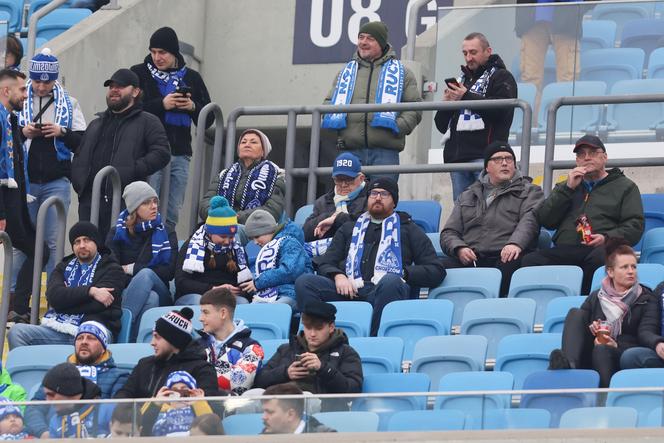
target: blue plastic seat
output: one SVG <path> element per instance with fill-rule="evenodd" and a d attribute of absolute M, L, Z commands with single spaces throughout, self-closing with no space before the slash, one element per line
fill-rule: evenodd
<path fill-rule="evenodd" d="M 448 410 L 429 410 L 423 411 L 417 410 L 415 411 L 403 411 L 393 414 L 390 419 L 387 426 L 387 431 L 434 431 L 457 430 L 464 430 L 465 415 L 460 411 Z"/>
<path fill-rule="evenodd" d="M 11 377 L 13 383 L 23 386 L 26 392 L 30 392 L 36 387 L 40 386 L 46 372 L 54 366 L 60 363 L 65 362 L 68 356 L 74 353 L 74 346 L 70 345 L 33 345 L 29 346 L 22 346 L 12 349 L 7 355 L 5 367 Z"/>
<path fill-rule="evenodd" d="M 30 0 L 25 3 L 29 3 L 28 16 L 29 17 L 36 11 L 40 9 L 44 6 L 51 2 L 53 0 Z M 58 8 L 67 8 L 71 6 L 73 0 L 69 0 Z"/>
<path fill-rule="evenodd" d="M 342 328 L 348 337 L 367 337 L 369 333 L 373 308 L 371 304 L 367 302 L 349 301 L 331 302 L 337 309 L 335 324 L 337 328 Z"/>
<path fill-rule="evenodd" d="M 121 329 L 115 341 L 117 343 L 129 343 L 130 332 L 133 318 L 131 311 L 126 308 L 122 308 L 121 325 Z"/>
<path fill-rule="evenodd" d="M 537 91 L 535 84 L 530 83 L 519 82 L 517 84 L 518 98 L 528 102 L 534 111 L 535 101 Z M 515 107 L 514 110 L 514 114 L 512 122 L 511 131 L 514 134 L 521 134 L 523 127 L 523 112 L 521 108 Z"/>
<path fill-rule="evenodd" d="M 640 263 L 656 263 L 664 265 L 664 228 L 656 228 L 648 231 L 643 235 L 641 254 L 639 260 Z"/>
<path fill-rule="evenodd" d="M 601 49 L 614 47 L 616 36 L 616 22 L 609 20 L 585 20 L 582 22 L 583 34 L 581 41 L 581 51 L 584 51 L 592 49 Z"/>
<path fill-rule="evenodd" d="M 317 420 L 328 427 L 340 432 L 377 432 L 379 423 L 379 417 L 376 413 L 367 411 L 335 411 L 331 412 L 325 412 L 317 413 L 313 415 Z"/>
<path fill-rule="evenodd" d="M 303 226 L 306 220 L 313 212 L 314 204 L 308 204 L 310 205 L 305 205 L 299 208 L 296 212 L 294 220 L 294 223 L 301 227 Z"/>
<path fill-rule="evenodd" d="M 639 263 L 637 266 L 638 281 L 642 284 L 652 289 L 653 289 L 664 280 L 664 265 L 657 263 Z M 600 288 L 602 280 L 606 275 L 605 267 L 603 266 L 596 270 L 593 276 L 591 287 L 591 292 Z"/>
<path fill-rule="evenodd" d="M 436 233 L 440 232 L 439 226 L 442 208 L 439 202 L 432 200 L 400 200 L 396 208 L 397 211 L 402 211 L 408 213 L 416 224 L 422 228 L 425 233 Z"/>
<path fill-rule="evenodd" d="M 263 413 L 250 413 L 246 414 L 237 414 L 225 417 L 222 422 L 223 427 L 226 435 L 260 435 L 264 427 L 262 417 Z"/>
<path fill-rule="evenodd" d="M 643 49 L 647 58 L 657 48 L 661 45 L 661 40 L 664 36 L 664 27 L 660 19 L 646 18 L 627 22 L 623 28 L 621 39 L 621 47 L 626 48 L 638 48 Z"/>
<path fill-rule="evenodd" d="M 604 49 L 589 50 L 581 54 L 581 70 L 580 77 L 582 81 L 602 81 L 606 83 L 607 90 L 611 90 L 614 84 L 623 80 L 636 80 L 642 78 L 643 68 L 645 60 L 645 52 L 639 48 L 610 48 Z"/>
<path fill-rule="evenodd" d="M 664 227 L 664 194 L 641 194 L 642 203 L 645 217 L 645 223 L 644 234 L 653 229 Z M 640 251 L 642 247 L 642 238 L 634 247 L 635 250 Z M 662 54 L 664 57 L 664 52 Z"/>
<path fill-rule="evenodd" d="M 549 249 L 553 248 L 552 247 L 552 234 L 546 228 L 541 228 L 539 234 L 538 239 L 537 250 Z"/>
<path fill-rule="evenodd" d="M 664 79 L 664 48 L 656 48 L 650 55 L 648 65 L 648 78 L 657 78 Z"/>
<path fill-rule="evenodd" d="M 551 266 L 525 267 L 516 270 L 512 276 L 509 289 L 508 298 L 529 298 L 535 300 L 537 304 L 535 315 L 535 324 L 543 324 L 547 305 L 554 298 L 566 296 L 575 296 L 580 294 L 583 277 L 583 271 L 579 266 L 556 265 Z"/>
<path fill-rule="evenodd" d="M 565 390 L 586 388 L 590 389 L 599 388 L 599 374 L 593 370 L 568 369 L 570 370 L 547 370 L 533 372 L 524 379 L 523 390 L 545 390 L 558 389 Z M 550 427 L 557 427 L 561 416 L 565 411 L 576 408 L 596 406 L 597 394 L 593 393 L 576 393 L 567 392 L 552 394 L 523 394 L 520 403 L 520 408 L 538 408 L 548 410 L 551 416 Z"/>
<path fill-rule="evenodd" d="M 438 233 L 426 233 L 427 236 L 431 242 L 438 257 L 444 257 L 445 255 L 440 244 L 440 234 Z"/>
<path fill-rule="evenodd" d="M 592 10 L 592 20 L 609 20 L 615 22 L 617 26 L 616 35 L 620 35 L 625 24 L 630 21 L 640 19 L 644 19 L 650 17 L 653 12 L 653 8 L 652 4 L 644 3 L 600 3 Z"/>
<path fill-rule="evenodd" d="M 252 337 L 258 341 L 269 339 L 276 339 L 280 338 L 287 339 L 289 335 L 292 313 L 292 309 L 289 305 L 282 303 L 253 303 L 237 305 L 234 317 L 237 319 L 242 319 L 247 326 L 252 330 Z"/>
<path fill-rule="evenodd" d="M 261 248 L 255 241 L 251 240 L 244 246 L 245 252 L 247 256 L 247 264 L 249 268 L 253 272 L 256 260 Z"/>
<path fill-rule="evenodd" d="M 609 131 L 639 131 L 654 139 L 657 129 L 662 127 L 662 122 L 664 122 L 664 103 L 658 103 L 618 104 L 609 105 L 607 113 L 607 122 Z M 660 91 L 664 90 L 664 79 L 641 79 L 637 80 L 630 80 L 620 81 L 614 84 L 611 90 L 611 95 L 623 95 L 650 94 L 654 91 Z M 614 137 L 621 134 L 614 134 L 610 132 L 608 137 Z"/>
<path fill-rule="evenodd" d="M 422 337 L 434 335 L 450 335 L 454 305 L 448 300 L 428 300 L 399 300 L 387 304 L 383 310 L 379 327 L 378 336 L 387 337 L 401 337 L 404 341 L 404 360 L 411 360 L 415 343 Z"/>
<path fill-rule="evenodd" d="M 38 50 L 44 46 L 47 42 L 47 40 L 43 38 L 37 38 L 35 42 L 35 51 L 36 53 L 40 52 Z M 20 40 L 25 54 L 27 52 L 28 42 L 27 43 L 27 38 L 20 38 Z"/>
<path fill-rule="evenodd" d="M 571 409 L 565 412 L 560 419 L 560 429 L 595 429 L 618 428 L 632 428 L 636 427 L 637 419 L 637 413 L 635 409 L 628 407 L 588 407 L 582 408 Z"/>
<path fill-rule="evenodd" d="M 391 373 L 396 373 L 401 372 L 401 366 L 404 344 L 402 339 L 398 337 L 354 337 L 349 339 L 350 346 L 353 347 L 360 356 L 364 375 L 370 374 Z"/>
<path fill-rule="evenodd" d="M 562 82 L 552 83 L 543 88 L 539 116 L 539 125 L 538 130 L 543 133 L 546 129 L 547 115 L 549 104 L 560 97 L 567 96 L 600 96 L 605 94 L 607 88 L 605 81 L 577 81 L 573 82 Z M 556 133 L 580 132 L 589 130 L 593 131 L 598 129 L 601 118 L 600 105 L 585 105 L 583 106 L 565 106 L 560 108 L 557 112 Z M 592 52 L 588 50 L 585 54 Z"/>
<path fill-rule="evenodd" d="M 494 370 L 512 373 L 514 377 L 514 385 L 515 389 L 521 389 L 525 378 L 532 373 L 546 369 L 549 363 L 549 355 L 553 350 L 561 347 L 561 334 L 545 333 L 540 334 L 521 334 L 506 336 L 499 342 Z"/>
<path fill-rule="evenodd" d="M 647 417 L 647 421 L 646 426 L 649 427 L 660 427 L 664 426 L 664 418 L 663 411 L 662 407 L 657 407 L 650 412 Z"/>
<path fill-rule="evenodd" d="M 9 15 L 8 19 L 8 32 L 18 32 L 21 28 L 21 20 L 24 1 L 22 0 L 0 0 L 0 11 L 4 11 Z"/>
<path fill-rule="evenodd" d="M 140 320 L 136 342 L 139 343 L 149 343 L 152 338 L 152 333 L 156 320 L 162 316 L 173 310 L 177 311 L 181 310 L 184 306 L 165 306 L 161 307 L 157 307 L 149 309 L 143 313 Z M 187 306 L 194 311 L 194 315 L 192 319 L 192 325 L 194 329 L 201 329 L 202 325 L 200 322 L 200 305 Z"/>
<path fill-rule="evenodd" d="M 491 409 L 486 411 L 484 417 L 483 430 L 510 429 L 544 429 L 549 428 L 550 418 L 550 412 L 544 409 L 534 409 Z"/>
<path fill-rule="evenodd" d="M 509 409 L 511 394 L 493 394 L 489 393 L 481 395 L 449 395 L 436 397 L 434 409 L 457 410 L 466 413 L 465 429 L 482 429 L 486 412 L 491 409 Z M 508 391 L 513 389 L 513 376 L 509 373 L 496 371 L 490 372 L 471 372 L 451 373 L 442 377 L 439 386 L 439 392 L 474 391 Z"/>
<path fill-rule="evenodd" d="M 486 337 L 481 336 L 461 335 L 453 336 L 438 336 L 424 337 L 416 343 L 413 354 L 413 361 L 410 371 L 426 373 L 432 381 L 432 390 L 438 390 L 438 382 L 442 376 L 453 372 L 476 371 L 483 371 L 485 366 L 487 343 Z"/>
<path fill-rule="evenodd" d="M 135 366 L 141 358 L 154 355 L 154 350 L 149 343 L 115 343 L 109 345 L 109 349 L 118 368 L 127 370 L 128 371 L 132 371 Z"/>
<path fill-rule="evenodd" d="M 465 307 L 470 301 L 491 298 L 496 298 L 499 296 L 502 274 L 497 268 L 456 268 L 454 269 L 448 269 L 446 277 L 438 287 L 430 289 L 428 296 L 429 299 L 446 299 L 454 302 L 454 313 L 452 321 L 452 325 L 460 325 Z"/>
<path fill-rule="evenodd" d="M 67 8 L 65 9 L 57 9 L 40 19 L 37 24 L 37 37 L 49 40 L 66 31 L 92 14 L 89 9 L 81 8 Z"/>
<path fill-rule="evenodd" d="M 543 331 L 545 333 L 562 333 L 563 328 L 566 316 L 570 309 L 580 307 L 587 297 L 584 296 L 567 296 L 552 299 L 547 306 L 544 322 Z"/>
<path fill-rule="evenodd" d="M 531 299 L 509 298 L 489 299 L 471 301 L 465 306 L 461 328 L 461 334 L 468 335 L 481 335 L 487 338 L 487 359 L 495 358 L 499 341 L 505 336 L 515 334 L 523 334 L 532 332 L 536 305 L 535 301 Z"/>
<path fill-rule="evenodd" d="M 622 406 L 631 407 L 637 410 L 638 415 L 637 426 L 644 427 L 648 425 L 648 414 L 657 407 L 661 407 L 664 401 L 663 390 L 654 391 L 630 392 L 609 392 L 607 398 L 606 406 Z M 610 382 L 610 388 L 626 388 L 647 387 L 660 388 L 664 387 L 664 368 L 641 368 L 635 369 L 622 370 L 613 375 Z"/>
<path fill-rule="evenodd" d="M 288 339 L 269 339 L 265 340 L 261 340 L 259 343 L 264 351 L 264 356 L 263 363 L 265 364 L 276 352 L 279 347 L 283 344 L 288 343 Z"/>

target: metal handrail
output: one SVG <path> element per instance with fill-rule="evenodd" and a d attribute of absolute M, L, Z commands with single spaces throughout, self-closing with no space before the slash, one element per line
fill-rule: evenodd
<path fill-rule="evenodd" d="M 169 162 L 162 170 L 161 180 L 159 194 L 159 211 L 163 216 L 163 220 L 167 220 L 168 215 L 169 199 L 170 186 L 171 176 L 171 162 L 169 159 Z"/>
<path fill-rule="evenodd" d="M 59 197 L 51 196 L 44 201 L 40 206 L 37 214 L 36 225 L 36 238 L 34 258 L 33 274 L 31 300 L 31 313 L 30 324 L 37 324 L 38 320 L 40 304 L 42 266 L 43 257 L 46 217 L 51 206 L 54 206 L 57 214 L 57 223 L 58 233 L 56 243 L 56 257 L 54 258 L 56 263 L 60 261 L 64 255 L 64 249 L 66 222 L 66 212 L 64 203 Z"/>
<path fill-rule="evenodd" d="M 4 260 L 2 284 L 2 294 L 0 302 L 0 361 L 3 361 L 4 346 L 6 335 L 6 328 L 8 316 L 12 269 L 13 263 L 13 253 L 11 240 L 8 234 L 4 231 L 0 231 L 0 242 L 2 242 L 4 253 Z"/>
<path fill-rule="evenodd" d="M 116 219 L 120 211 L 121 203 L 121 180 L 118 170 L 112 166 L 109 165 L 102 168 L 95 176 L 93 182 L 91 202 L 91 212 L 90 221 L 97 226 L 99 225 L 99 217 L 101 194 L 101 188 L 105 178 L 110 175 L 113 189 L 111 215 L 110 225 L 113 226 Z"/>
<path fill-rule="evenodd" d="M 431 0 L 416 0 L 411 4 L 411 8 L 409 12 L 409 16 L 407 17 L 408 23 L 408 27 L 405 56 L 404 59 L 407 60 L 414 60 L 416 39 L 417 33 L 417 19 L 420 9 Z"/>
<path fill-rule="evenodd" d="M 549 195 L 552 189 L 553 183 L 553 171 L 557 169 L 570 169 L 575 167 L 576 163 L 572 161 L 554 161 L 557 114 L 558 109 L 563 106 L 617 104 L 664 102 L 664 94 L 642 94 L 636 95 L 596 96 L 570 97 L 561 97 L 551 102 L 548 108 L 545 145 L 543 182 L 542 186 L 545 196 Z M 606 164 L 609 166 L 664 166 L 664 157 L 658 157 L 656 158 L 618 159 L 611 160 Z"/>
<path fill-rule="evenodd" d="M 34 55 L 36 43 L 37 29 L 37 24 L 39 19 L 45 16 L 60 6 L 65 4 L 68 0 L 54 0 L 52 1 L 36 11 L 32 14 L 29 20 L 28 34 L 27 41 L 28 45 L 26 57 L 28 61 L 32 59 Z"/>

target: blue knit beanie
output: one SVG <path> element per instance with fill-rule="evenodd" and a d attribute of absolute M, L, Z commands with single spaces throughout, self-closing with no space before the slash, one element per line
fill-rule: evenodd
<path fill-rule="evenodd" d="M 222 196 L 214 196 L 210 201 L 210 206 L 208 212 L 208 216 L 206 220 L 206 230 L 208 234 L 224 235 L 233 236 L 236 234 L 238 221 L 236 212 L 230 207 L 226 198 Z"/>
<path fill-rule="evenodd" d="M 15 415 L 23 419 L 23 415 L 20 408 L 14 405 L 8 398 L 4 397 L 0 397 L 0 421 L 10 415 Z"/>
<path fill-rule="evenodd" d="M 31 80 L 36 80 L 45 82 L 50 81 L 57 80 L 59 73 L 59 65 L 58 60 L 55 56 L 51 54 L 51 50 L 48 48 L 44 48 L 41 52 L 33 57 L 30 62 L 29 69 L 29 76 Z"/>
<path fill-rule="evenodd" d="M 81 323 L 76 335 L 77 338 L 81 334 L 86 333 L 90 334 L 96 337 L 103 347 L 105 351 L 110 343 L 110 334 L 106 327 L 102 324 L 96 321 L 88 321 Z"/>

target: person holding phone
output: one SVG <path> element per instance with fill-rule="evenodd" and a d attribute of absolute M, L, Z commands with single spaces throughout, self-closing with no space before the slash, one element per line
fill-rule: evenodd
<path fill-rule="evenodd" d="M 478 163 L 478 171 L 459 171 L 450 173 L 454 200 L 456 201 L 460 194 L 479 178 L 485 148 L 494 141 L 508 140 L 509 132 L 513 117 L 513 108 L 482 110 L 463 109 L 448 111 L 437 111 L 435 117 L 436 128 L 444 135 L 444 163 L 459 163 L 474 162 Z M 517 98 L 517 83 L 498 54 L 494 54 L 488 40 L 483 33 L 473 32 L 465 37 L 462 43 L 462 52 L 466 65 L 461 67 L 461 74 L 460 78 L 445 78 L 446 88 L 443 94 L 443 101 L 460 101 Z"/>
<path fill-rule="evenodd" d="M 183 202 L 188 179 L 189 167 L 192 154 L 191 141 L 191 123 L 197 124 L 200 110 L 211 101 L 206 85 L 198 72 L 188 67 L 180 51 L 178 36 L 171 27 L 164 27 L 155 31 L 150 38 L 149 47 L 150 54 L 145 57 L 143 63 L 132 66 L 131 70 L 137 74 L 140 80 L 140 86 L 144 94 L 143 100 L 144 110 L 155 115 L 160 119 L 166 130 L 171 149 L 171 172 L 166 225 L 171 231 L 175 228 Z M 159 193 L 161 183 L 162 171 L 157 171 L 148 181 Z M 206 122 L 206 128 L 212 124 L 214 118 L 211 113 Z"/>

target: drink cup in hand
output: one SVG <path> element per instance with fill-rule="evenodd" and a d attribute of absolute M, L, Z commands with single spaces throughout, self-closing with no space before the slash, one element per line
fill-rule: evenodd
<path fill-rule="evenodd" d="M 608 336 L 610 338 L 611 328 L 609 321 L 599 321 L 599 325 L 597 329 L 596 334 L 597 341 L 601 344 L 605 344 L 609 342 Z"/>

